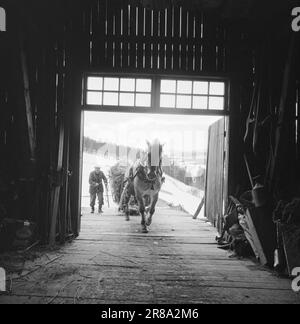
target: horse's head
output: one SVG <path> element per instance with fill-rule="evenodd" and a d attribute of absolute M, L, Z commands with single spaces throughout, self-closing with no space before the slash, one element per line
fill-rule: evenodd
<path fill-rule="evenodd" d="M 160 140 L 155 140 L 151 143 L 147 141 L 148 149 L 148 154 L 147 152 L 148 160 L 148 168 L 149 170 L 148 175 L 149 179 L 155 179 L 161 171 L 162 161 L 163 149 L 163 145 L 158 141 Z"/>

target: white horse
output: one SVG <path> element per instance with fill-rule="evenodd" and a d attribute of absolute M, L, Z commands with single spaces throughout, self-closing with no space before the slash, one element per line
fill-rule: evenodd
<path fill-rule="evenodd" d="M 162 159 L 163 147 L 157 139 L 152 144 L 148 142 L 148 150 L 144 164 L 142 160 L 136 161 L 129 171 L 129 175 L 127 180 L 127 184 L 124 189 L 124 197 L 123 204 L 125 207 L 126 220 L 130 221 L 129 212 L 129 202 L 132 195 L 134 195 L 138 203 L 140 212 L 142 219 L 142 233 L 148 233 L 148 228 L 152 223 L 152 219 L 155 212 L 155 208 L 159 198 L 159 193 L 164 182 L 164 179 L 162 169 Z M 147 218 L 146 215 L 149 211 L 149 215 Z"/>

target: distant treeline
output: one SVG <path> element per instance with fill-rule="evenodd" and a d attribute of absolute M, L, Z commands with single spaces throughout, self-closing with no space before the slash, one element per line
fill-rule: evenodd
<path fill-rule="evenodd" d="M 105 144 L 106 143 L 99 142 L 90 138 L 86 137 L 84 137 L 84 149 L 83 147 L 84 152 L 94 154 L 92 153 L 97 153 Z"/>
<path fill-rule="evenodd" d="M 193 181 L 197 181 L 196 182 L 192 182 L 190 178 L 187 177 L 187 169 L 184 167 L 180 166 L 175 163 L 173 163 L 169 166 L 165 166 L 163 167 L 163 171 L 168 175 L 188 185 L 190 185 L 198 188 L 202 190 L 203 190 L 204 186 L 204 176 L 203 176 Z M 84 137 L 84 152 L 92 154 L 95 154 L 99 152 L 107 143 L 100 142 L 87 137 Z M 127 149 L 125 148 L 127 147 L 117 146 L 118 151 L 120 148 Z"/>
<path fill-rule="evenodd" d="M 136 160 L 136 159 L 141 157 L 141 154 L 140 149 L 138 149 L 121 145 L 117 145 L 112 143 L 106 143 L 94 140 L 87 137 L 84 137 L 84 148 L 83 148 L 85 153 L 95 154 L 99 154 L 105 156 L 109 156 L 114 158 L 118 160 L 127 160 L 127 162 L 132 163 Z"/>

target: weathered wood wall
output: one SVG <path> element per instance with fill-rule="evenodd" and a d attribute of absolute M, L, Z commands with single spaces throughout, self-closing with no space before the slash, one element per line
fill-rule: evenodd
<path fill-rule="evenodd" d="M 225 180 L 225 157 L 226 143 L 225 132 L 226 128 L 225 127 L 226 122 L 224 118 L 209 127 L 209 136 L 208 147 L 206 183 L 205 204 L 205 215 L 214 226 L 218 227 L 219 230 L 222 230 L 221 227 L 223 225 L 221 221 L 224 214 L 223 212 L 224 206 L 224 190 L 226 185 Z"/>
<path fill-rule="evenodd" d="M 272 150 L 265 144 L 263 134 L 258 141 L 260 149 L 256 152 L 243 140 L 255 85 L 260 85 L 262 96 L 260 102 L 259 126 L 269 114 L 272 121 L 276 121 L 282 80 L 290 33 L 284 25 L 288 24 L 290 12 L 286 12 L 287 20 L 276 26 L 273 31 L 271 21 L 263 22 L 259 13 L 257 20 L 249 21 L 233 17 L 224 20 L 220 11 L 208 11 L 195 6 L 190 9 L 180 4 L 157 10 L 144 8 L 139 2 L 92 0 L 77 1 L 61 0 L 47 1 L 28 0 L 24 3 L 13 0 L 5 1 L 8 15 L 8 33 L 0 34 L 1 50 L 0 99 L 1 109 L 0 156 L 1 176 L 11 191 L 14 186 L 19 193 L 20 210 L 12 212 L 15 216 L 38 221 L 40 238 L 46 243 L 59 238 L 62 242 L 71 235 L 77 235 L 80 227 L 80 177 L 81 105 L 82 73 L 89 71 L 108 72 L 163 73 L 229 76 L 231 83 L 231 90 L 229 194 L 239 193 L 250 187 L 243 161 L 243 151 L 247 152 L 253 171 L 268 179 L 268 161 Z M 291 108 L 287 123 L 291 135 L 283 141 L 289 144 L 289 158 L 292 168 L 281 166 L 276 173 L 277 181 L 284 170 L 292 183 L 294 174 L 299 174 L 299 73 L 293 77 L 289 95 Z M 20 59 L 22 46 L 24 50 L 29 82 L 29 92 L 25 91 Z M 35 142 L 34 159 L 30 153 L 29 134 L 33 133 Z M 32 133 L 28 127 L 27 111 L 32 113 Z M 274 128 L 271 134 L 268 128 L 258 128 L 272 135 L 269 142 L 274 141 Z M 11 204 L 7 203 L 9 211 L 13 209 Z M 30 104 L 25 100 L 29 93 Z"/>
<path fill-rule="evenodd" d="M 1 76 L 2 82 L 0 99 L 1 103 L 1 153 L 2 159 L 1 172 L 8 191 L 12 191 L 12 183 L 17 193 L 15 204 L 19 205 L 19 210 L 13 216 L 20 219 L 27 219 L 37 222 L 40 236 L 44 242 L 48 242 L 51 225 L 56 223 L 55 234 L 59 233 L 63 241 L 69 234 L 74 233 L 70 208 L 69 177 L 69 120 L 68 111 L 69 107 L 66 98 L 68 91 L 68 66 L 70 54 L 67 50 L 66 29 L 59 25 L 57 31 L 46 25 L 40 25 L 40 17 L 36 18 L 33 13 L 8 3 L 7 7 L 8 21 L 8 30 L 5 34 L 1 44 L 1 54 L 6 56 L 1 59 Z M 13 207 L 10 201 L 6 201 L 8 214 L 11 215 Z M 29 88 L 27 90 L 27 79 Z"/>
<path fill-rule="evenodd" d="M 84 58 L 86 65 L 93 69 L 124 71 L 166 71 L 184 73 L 222 73 L 226 71 L 226 49 L 227 33 L 226 29 L 213 14 L 206 14 L 185 9 L 181 6 L 172 6 L 160 11 L 146 9 L 141 5 L 124 5 L 116 8 L 113 1 L 106 2 L 97 0 L 84 2 L 83 13 L 79 20 L 74 23 L 81 28 L 85 49 Z"/>

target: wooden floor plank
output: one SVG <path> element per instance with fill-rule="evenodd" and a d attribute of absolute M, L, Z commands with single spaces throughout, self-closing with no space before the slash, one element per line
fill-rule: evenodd
<path fill-rule="evenodd" d="M 194 220 L 182 211 L 160 208 L 157 212 L 148 235 L 141 233 L 140 217 L 133 217 L 129 223 L 113 209 L 105 211 L 105 215 L 82 215 L 82 231 L 80 237 L 72 243 L 67 243 L 63 248 L 53 251 L 49 251 L 39 259 L 31 262 L 26 262 L 21 272 L 11 277 L 12 286 L 10 295 L 0 297 L 0 304 L 39 304 L 50 303 L 64 304 L 149 303 L 173 303 L 177 304 L 190 303 L 225 304 L 229 303 L 244 304 L 261 303 L 282 304 L 300 304 L 299 296 L 292 292 L 290 280 L 279 279 L 270 271 L 250 260 L 241 260 L 230 258 L 230 254 L 217 248 L 215 241 L 216 233 L 215 229 L 203 220 Z"/>

